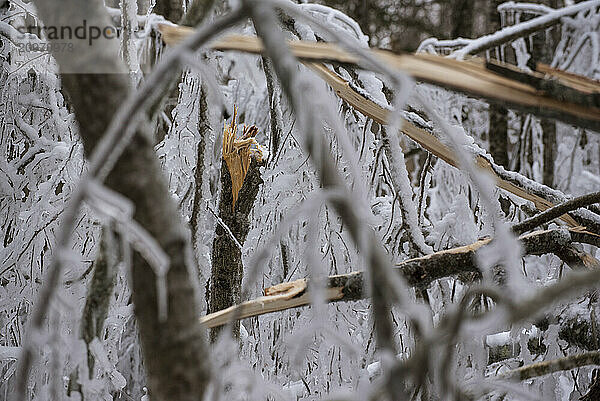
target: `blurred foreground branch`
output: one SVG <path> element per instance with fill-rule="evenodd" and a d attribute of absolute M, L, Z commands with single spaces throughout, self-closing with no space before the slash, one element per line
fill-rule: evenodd
<path fill-rule="evenodd" d="M 134 218 L 169 257 L 169 269 L 166 275 L 168 310 L 166 319 L 160 320 L 158 310 L 157 274 L 139 252 L 134 253 L 132 262 L 133 294 L 136 316 L 139 326 L 149 387 L 154 399 L 195 400 L 202 397 L 210 378 L 204 334 L 196 318 L 198 312 L 195 300 L 193 282 L 190 278 L 189 239 L 176 205 L 169 193 L 149 132 L 148 125 L 140 115 L 164 88 L 164 77 L 177 70 L 183 55 L 200 46 L 213 35 L 240 20 L 242 13 L 238 11 L 199 29 L 193 37 L 161 62 L 133 96 L 129 96 L 130 82 L 123 64 L 118 58 L 119 46 L 117 42 L 101 38 L 91 46 L 84 40 L 73 40 L 73 47 L 77 57 L 53 48 L 53 54 L 60 68 L 63 87 L 69 95 L 79 126 L 79 132 L 87 155 L 92 157 L 88 173 L 72 196 L 65 212 L 54 255 L 29 324 L 17 373 L 18 381 L 13 396 L 15 400 L 25 399 L 29 373 L 35 356 L 35 339 L 40 337 L 52 295 L 59 280 L 65 252 L 71 248 L 69 243 L 71 232 L 76 223 L 79 207 L 88 194 L 89 179 L 106 180 L 107 186 L 129 198 L 135 205 Z M 40 16 L 46 26 L 75 27 L 83 21 L 96 26 L 110 26 L 110 19 L 102 2 L 98 1 L 81 2 L 76 0 L 52 1 L 36 1 Z"/>

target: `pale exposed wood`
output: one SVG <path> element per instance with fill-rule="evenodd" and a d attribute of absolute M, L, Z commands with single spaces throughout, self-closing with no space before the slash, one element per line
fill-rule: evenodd
<path fill-rule="evenodd" d="M 546 64 L 538 63 L 536 67 L 536 71 L 556 78 L 582 91 L 586 91 L 589 93 L 598 93 L 598 87 L 600 83 L 599 81 L 586 77 L 565 71 L 554 68 Z"/>
<path fill-rule="evenodd" d="M 255 138 L 258 132 L 258 128 L 255 125 L 249 126 L 244 125 L 242 137 L 237 138 L 237 108 L 234 107 L 234 112 L 231 124 L 225 124 L 223 136 L 222 155 L 226 163 L 231 178 L 232 186 L 232 195 L 233 199 L 232 206 L 232 211 L 237 201 L 239 192 L 241 189 L 250 166 L 252 157 L 255 157 L 259 162 L 262 161 L 262 153 Z"/>
<path fill-rule="evenodd" d="M 179 43 L 183 41 L 194 32 L 194 28 L 183 26 L 174 25 L 168 24 L 159 24 L 159 31 L 161 32 L 163 41 L 169 45 L 173 45 Z"/>
<path fill-rule="evenodd" d="M 310 304 L 310 295 L 306 292 L 307 285 L 306 280 L 302 279 L 287 283 L 282 283 L 272 287 L 265 289 L 265 294 L 272 294 L 257 298 L 251 301 L 245 302 L 238 306 L 234 306 L 202 317 L 200 320 L 207 328 L 217 327 L 228 323 L 231 318 L 237 314 L 238 318 L 241 319 L 302 306 Z M 341 288 L 327 288 L 325 296 L 328 301 L 341 299 L 343 295 Z"/>

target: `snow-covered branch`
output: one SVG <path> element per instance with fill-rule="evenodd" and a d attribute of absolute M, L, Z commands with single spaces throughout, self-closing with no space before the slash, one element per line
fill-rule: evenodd
<path fill-rule="evenodd" d="M 489 35 L 483 36 L 477 39 L 471 41 L 464 47 L 454 52 L 452 56 L 461 59 L 469 55 L 474 55 L 517 39 L 522 37 L 526 37 L 533 33 L 550 27 L 558 23 L 565 17 L 571 16 L 581 12 L 585 12 L 593 8 L 600 6 L 600 1 L 596 0 L 590 0 L 556 10 L 550 11 L 545 14 L 527 21 L 508 27 Z"/>
<path fill-rule="evenodd" d="M 557 218 L 568 212 L 597 203 L 600 203 L 600 192 L 597 192 L 588 194 L 575 198 L 553 207 L 535 216 L 514 225 L 512 229 L 515 233 L 520 234 Z"/>
<path fill-rule="evenodd" d="M 560 371 L 569 370 L 589 365 L 600 365 L 600 351 L 594 351 L 585 353 L 572 355 L 554 360 L 544 361 L 521 367 L 517 369 L 506 372 L 499 375 L 500 378 L 505 379 L 526 380 Z"/>
<path fill-rule="evenodd" d="M 435 280 L 460 275 L 465 279 L 470 276 L 475 279 L 481 277 L 482 273 L 477 263 L 476 252 L 491 243 L 492 239 L 487 238 L 468 245 L 437 252 L 432 254 L 404 261 L 394 267 L 395 272 L 400 273 L 412 288 L 425 289 Z M 265 296 L 241 304 L 203 317 L 200 320 L 208 327 L 214 327 L 226 323 L 236 310 L 240 319 L 307 305 L 310 301 L 306 278 L 294 282 L 282 283 L 265 289 Z M 562 256 L 565 248 L 574 243 L 598 244 L 598 239 L 596 234 L 571 230 L 554 229 L 554 230 L 537 231 L 519 238 L 525 255 L 533 255 L 556 254 Z M 366 295 L 363 289 L 365 278 L 362 271 L 329 277 L 327 283 L 329 302 L 352 301 L 363 299 Z M 590 268 L 598 266 L 598 261 L 576 256 L 569 261 L 574 269 L 583 266 Z"/>

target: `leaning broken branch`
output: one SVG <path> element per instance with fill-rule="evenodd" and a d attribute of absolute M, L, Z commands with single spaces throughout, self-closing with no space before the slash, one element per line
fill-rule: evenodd
<path fill-rule="evenodd" d="M 425 289 L 434 281 L 443 278 L 461 275 L 473 278 L 481 277 L 481 272 L 477 266 L 476 252 L 493 240 L 488 238 L 480 240 L 472 244 L 438 252 L 425 256 L 408 260 L 396 265 L 395 271 L 402 275 L 412 288 Z M 215 327 L 226 323 L 239 307 L 237 318 L 241 319 L 308 305 L 311 301 L 308 292 L 308 283 L 306 279 L 300 279 L 292 282 L 279 284 L 265 289 L 264 296 L 218 312 L 204 316 L 200 320 L 208 327 Z M 524 255 L 538 255 L 559 253 L 567 246 L 574 242 L 594 244 L 598 236 L 592 233 L 576 230 L 555 229 L 534 232 L 520 237 Z M 364 272 L 353 272 L 346 274 L 331 276 L 327 279 L 327 298 L 329 302 L 352 301 L 363 299 L 367 296 L 363 290 Z M 598 267 L 596 261 L 581 257 L 578 264 L 588 267 Z"/>
<path fill-rule="evenodd" d="M 574 103 L 555 98 L 552 94 L 516 80 L 511 79 L 487 69 L 484 62 L 477 59 L 462 61 L 431 54 L 407 54 L 397 55 L 387 51 L 372 49 L 368 51 L 373 58 L 397 71 L 402 71 L 420 81 L 502 104 L 509 108 L 542 116 L 561 120 L 565 122 L 594 130 L 600 130 L 600 109 L 584 104 Z M 288 45 L 296 57 L 306 62 L 331 62 L 363 66 L 362 58 L 333 43 L 298 41 L 289 41 Z M 263 54 L 265 50 L 261 41 L 255 37 L 236 35 L 230 35 L 212 44 L 212 48 L 218 50 L 230 50 L 259 54 Z M 192 33 L 193 29 L 167 25 L 158 25 L 166 43 L 176 43 Z M 572 81 L 566 80 L 561 76 L 552 76 L 562 84 L 581 94 L 580 99 L 588 99 L 600 93 L 600 84 L 593 86 L 574 85 Z M 530 73 L 536 79 L 542 74 Z"/>
<path fill-rule="evenodd" d="M 358 111 L 372 118 L 380 124 L 387 124 L 391 111 L 374 102 L 359 91 L 349 83 L 320 63 L 305 63 L 330 85 L 337 95 Z M 487 157 L 478 155 L 476 159 L 478 167 L 494 176 L 497 186 L 517 196 L 530 201 L 540 210 L 546 210 L 554 204 L 535 192 L 533 188 L 523 188 L 515 177 L 519 178 L 521 182 L 527 179 L 515 173 L 507 172 L 496 165 Z M 450 149 L 431 133 L 429 127 L 418 127 L 407 119 L 411 116 L 407 114 L 402 123 L 401 131 L 429 152 L 455 167 L 459 167 L 458 159 Z M 560 217 L 571 227 L 575 227 L 580 224 L 570 216 L 565 215 Z"/>

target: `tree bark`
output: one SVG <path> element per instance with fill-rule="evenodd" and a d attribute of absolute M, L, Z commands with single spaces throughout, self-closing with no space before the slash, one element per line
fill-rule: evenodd
<path fill-rule="evenodd" d="M 133 290 L 136 317 L 139 326 L 149 389 L 153 400 L 197 400 L 202 398 L 210 377 L 205 339 L 197 318 L 199 312 L 195 301 L 193 285 L 188 273 L 192 268 L 188 263 L 189 248 L 188 237 L 176 205 L 170 195 L 153 147 L 147 124 L 141 124 L 133 140 L 127 147 L 106 181 L 107 186 L 132 200 L 136 207 L 134 217 L 156 240 L 170 258 L 170 268 L 167 275 L 168 303 L 168 316 L 163 322 L 158 319 L 156 276 L 148 264 L 138 253 L 134 253 L 132 264 Z M 61 69 L 63 86 L 68 94 L 76 116 L 85 151 L 88 156 L 101 139 L 116 111 L 129 94 L 130 82 L 123 65 L 117 58 L 119 43 L 114 40 L 101 39 L 92 46 L 86 42 L 74 41 L 74 54 L 58 52 L 54 55 Z M 70 26 L 73 30 L 86 19 L 88 26 L 111 26 L 101 0 L 82 2 L 75 0 L 51 1 L 36 1 L 39 13 L 46 26 Z M 116 73 L 90 74 L 64 74 L 65 71 L 72 71 L 73 63 L 81 63 L 85 61 L 109 69 Z"/>
<path fill-rule="evenodd" d="M 94 264 L 94 271 L 89 288 L 81 320 L 80 336 L 85 342 L 88 347 L 88 357 L 89 378 L 93 379 L 93 374 L 95 361 L 89 349 L 89 346 L 95 337 L 101 340 L 104 326 L 104 322 L 108 314 L 110 300 L 116 280 L 117 274 L 117 263 L 116 256 L 119 251 L 116 245 L 114 234 L 109 226 L 104 226 L 102 236 L 100 242 L 100 248 Z"/>
<path fill-rule="evenodd" d="M 502 106 L 494 104 L 490 104 L 489 109 L 489 128 L 488 132 L 489 144 L 489 149 L 494 161 L 505 168 L 508 168 L 509 161 L 508 158 L 508 138 L 507 134 L 508 126 L 507 109 Z"/>
<path fill-rule="evenodd" d="M 472 34 L 474 7 L 474 0 L 455 0 L 450 3 L 452 7 L 451 13 L 454 23 L 450 35 L 451 38 L 457 38 L 461 37 L 466 38 L 470 38 Z"/>
<path fill-rule="evenodd" d="M 211 128 L 208 122 L 209 115 L 206 90 L 203 84 L 200 89 L 199 110 L 199 123 L 198 130 L 199 138 L 196 150 L 196 167 L 194 173 L 194 181 L 193 188 L 194 194 L 192 204 L 192 209 L 190 219 L 190 225 L 192 237 L 192 246 L 195 251 L 195 255 L 198 256 L 198 251 L 201 241 L 201 234 L 200 230 L 201 224 L 200 220 L 201 216 L 201 210 L 203 206 L 203 179 L 205 167 L 205 162 L 204 157 L 206 146 L 206 138 L 210 133 Z"/>
<path fill-rule="evenodd" d="M 154 13 L 164 16 L 168 20 L 174 23 L 178 23 L 182 20 L 183 14 L 182 4 L 181 0 L 158 0 L 153 9 Z"/>

